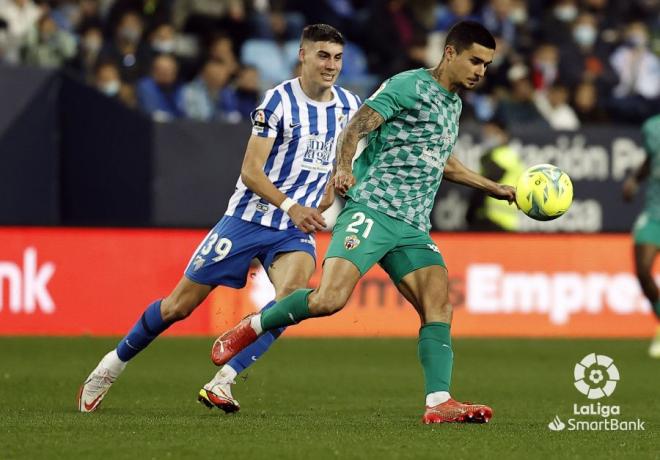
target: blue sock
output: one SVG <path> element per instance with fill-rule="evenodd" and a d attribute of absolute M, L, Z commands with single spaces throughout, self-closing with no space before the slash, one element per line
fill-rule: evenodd
<path fill-rule="evenodd" d="M 227 365 L 234 369 L 238 374 L 250 366 L 268 350 L 272 344 L 282 333 L 287 328 L 283 327 L 269 331 L 268 331 L 263 334 L 253 343 L 244 349 L 227 363 Z M 271 301 L 263 307 L 261 311 L 265 311 L 275 305 L 276 301 Z"/>
<path fill-rule="evenodd" d="M 140 318 L 127 335 L 119 343 L 117 347 L 117 355 L 122 361 L 127 362 L 150 344 L 154 339 L 168 328 L 173 323 L 167 323 L 163 321 L 160 310 L 161 300 L 157 300 L 148 306 Z"/>

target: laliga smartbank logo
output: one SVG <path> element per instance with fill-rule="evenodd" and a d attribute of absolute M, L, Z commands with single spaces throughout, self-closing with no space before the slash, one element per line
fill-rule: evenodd
<path fill-rule="evenodd" d="M 607 356 L 593 353 L 584 357 L 580 362 L 575 365 L 574 372 L 575 381 L 574 384 L 577 390 L 591 399 L 599 399 L 606 396 L 611 396 L 620 378 L 618 369 L 614 364 L 612 359 Z"/>
<path fill-rule="evenodd" d="M 574 403 L 572 409 L 572 418 L 565 418 L 565 423 L 557 414 L 547 427 L 553 431 L 645 431 L 645 422 L 638 418 L 634 420 L 627 420 L 618 418 L 621 414 L 621 408 L 617 405 L 608 405 L 600 402 L 587 404 Z M 574 386 L 582 394 L 591 400 L 611 397 L 620 379 L 620 374 L 612 358 L 605 355 L 590 353 L 574 366 Z"/>

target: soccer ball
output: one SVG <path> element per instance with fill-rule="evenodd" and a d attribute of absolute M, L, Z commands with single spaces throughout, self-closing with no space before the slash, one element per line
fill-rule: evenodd
<path fill-rule="evenodd" d="M 529 168 L 518 178 L 516 193 L 516 201 L 520 209 L 527 215 L 535 220 L 546 221 L 556 219 L 565 213 L 571 205 L 573 198 L 573 185 L 568 175 L 555 166 L 548 164 L 540 164 Z"/>

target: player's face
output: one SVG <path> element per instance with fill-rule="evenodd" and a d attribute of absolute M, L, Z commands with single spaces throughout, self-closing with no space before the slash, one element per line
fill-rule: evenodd
<path fill-rule="evenodd" d="M 494 50 L 475 43 L 469 48 L 464 50 L 458 54 L 454 52 L 449 54 L 449 68 L 451 73 L 450 77 L 452 82 L 456 85 L 468 89 L 472 89 L 484 78 L 488 65 L 492 62 L 494 54 Z"/>
<path fill-rule="evenodd" d="M 320 42 L 306 42 L 300 52 L 300 60 L 302 64 L 301 73 L 304 79 L 310 82 L 325 88 L 330 88 L 336 81 L 342 68 L 343 46 L 336 43 L 318 41 Z"/>

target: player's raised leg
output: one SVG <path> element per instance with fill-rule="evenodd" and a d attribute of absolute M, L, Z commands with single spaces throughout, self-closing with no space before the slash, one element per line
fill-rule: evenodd
<path fill-rule="evenodd" d="M 659 321 L 657 328 L 656 334 L 649 348 L 649 355 L 654 358 L 660 358 L 660 298 L 659 291 L 652 274 L 653 264 L 658 252 L 658 247 L 653 244 L 642 243 L 634 245 L 635 264 L 636 274 L 643 292 L 645 296 L 650 302 L 657 320 Z"/>
<path fill-rule="evenodd" d="M 119 343 L 115 349 L 107 353 L 81 386 L 78 395 L 78 410 L 82 412 L 91 412 L 96 410 L 112 385 L 125 368 L 126 364 L 172 324 L 189 316 L 200 303 L 205 299 L 212 289 L 210 286 L 194 282 L 183 276 L 170 295 L 163 299 L 155 301 L 148 306 L 130 331 Z"/>
<path fill-rule="evenodd" d="M 271 346 L 274 342 L 284 331 L 286 327 L 282 327 L 265 332 L 253 343 L 244 349 L 225 364 L 215 375 L 199 392 L 198 401 L 210 408 L 216 407 L 228 413 L 238 411 L 240 407 L 238 400 L 233 397 L 231 387 L 235 382 L 235 377 L 256 362 Z M 313 273 L 315 266 L 314 256 L 308 251 L 297 250 L 292 252 L 280 253 L 274 259 L 268 270 L 268 275 L 275 289 L 276 299 L 262 308 L 261 312 L 268 310 L 279 300 L 287 296 L 296 290 L 306 287 Z"/>
<path fill-rule="evenodd" d="M 426 408 L 422 421 L 426 424 L 448 422 L 488 422 L 492 415 L 492 409 L 484 405 L 459 402 L 453 399 L 449 393 L 453 366 L 453 353 L 450 334 L 452 314 L 452 308 L 448 301 L 448 280 L 446 267 L 438 265 L 431 265 L 414 271 L 406 275 L 397 285 L 398 289 L 417 310 L 421 320 L 418 343 L 418 354 L 424 373 L 426 401 Z"/>
<path fill-rule="evenodd" d="M 278 302 L 271 308 L 261 313 L 247 317 L 233 328 L 223 334 L 214 342 L 211 353 L 212 361 L 218 366 L 226 363 L 244 349 L 254 342 L 262 333 L 298 323 L 311 317 L 326 316 L 333 314 L 342 309 L 347 302 L 361 276 L 360 270 L 351 262 L 345 259 L 335 257 L 325 260 L 321 283 L 317 289 L 300 289 Z"/>

